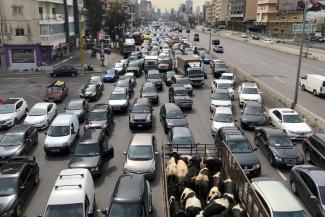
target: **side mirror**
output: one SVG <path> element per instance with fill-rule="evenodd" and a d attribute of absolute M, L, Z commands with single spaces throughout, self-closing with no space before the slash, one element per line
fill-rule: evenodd
<path fill-rule="evenodd" d="M 67 108 L 64 108 L 64 110 L 67 110 Z"/>
<path fill-rule="evenodd" d="M 241 109 L 240 112 L 243 113 L 243 109 Z"/>
<path fill-rule="evenodd" d="M 213 120 L 212 116 L 210 119 L 211 120 Z"/>
<path fill-rule="evenodd" d="M 268 113 L 264 112 L 263 111 L 263 115 L 266 115 Z"/>
<path fill-rule="evenodd" d="M 38 215 L 37 217 L 44 217 L 42 215 Z"/>
<path fill-rule="evenodd" d="M 155 151 L 155 156 L 158 156 L 159 154 L 159 152 L 157 151 Z"/>
<path fill-rule="evenodd" d="M 238 122 L 237 118 L 236 120 L 235 118 L 234 122 Z"/>
<path fill-rule="evenodd" d="M 73 135 L 77 133 L 73 130 L 71 130 L 71 134 Z"/>
<path fill-rule="evenodd" d="M 125 155 L 127 155 L 127 152 L 125 151 L 122 153 Z"/>

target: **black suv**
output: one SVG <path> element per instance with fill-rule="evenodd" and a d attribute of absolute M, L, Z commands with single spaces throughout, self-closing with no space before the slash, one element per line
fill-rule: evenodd
<path fill-rule="evenodd" d="M 253 149 L 252 146 L 244 134 L 236 127 L 222 127 L 217 133 L 215 140 L 215 144 L 218 145 L 225 144 L 229 149 L 235 156 L 237 160 L 248 177 L 258 177 L 261 172 L 261 165 L 254 152 L 258 149 Z"/>
<path fill-rule="evenodd" d="M 176 104 L 172 103 L 166 103 L 162 105 L 160 109 L 160 120 L 164 128 L 165 133 L 168 133 L 171 128 L 176 127 L 188 127 L 188 123 L 185 117 L 187 116 L 183 114 L 180 108 Z"/>
<path fill-rule="evenodd" d="M 159 100 L 159 98 L 158 94 L 157 89 L 153 83 L 151 82 L 145 82 L 142 87 L 140 93 L 140 97 L 143 98 L 148 98 L 152 104 L 158 104 Z"/>
<path fill-rule="evenodd" d="M 162 82 L 159 71 L 157 70 L 152 70 L 148 71 L 146 78 L 146 82 L 147 81 L 154 83 L 154 84 L 158 90 L 162 90 Z"/>
<path fill-rule="evenodd" d="M 112 159 L 114 156 L 114 151 L 113 147 L 109 141 L 107 134 L 104 129 L 86 129 L 82 137 L 80 142 L 76 146 L 73 156 L 70 161 L 69 168 L 84 168 L 88 169 L 93 176 L 100 176 L 102 172 L 102 167 L 105 161 Z"/>
<path fill-rule="evenodd" d="M 106 129 L 106 132 L 109 133 L 112 127 L 113 123 L 113 113 L 111 107 L 107 104 L 95 104 L 93 108 L 89 113 L 88 120 L 86 121 L 85 128 L 102 128 Z"/>
<path fill-rule="evenodd" d="M 70 76 L 74 77 L 78 74 L 78 70 L 73 66 L 71 65 L 63 65 L 65 66 L 60 66 L 60 67 L 53 70 L 50 74 L 51 77 L 68 76 Z"/>
<path fill-rule="evenodd" d="M 102 213 L 105 214 L 105 217 L 125 216 L 140 217 L 149 217 L 151 212 L 153 211 L 152 204 L 152 193 L 149 181 L 147 181 L 143 175 L 137 174 L 126 174 L 120 176 L 116 184 L 113 192 L 109 202 L 109 208 L 102 210 Z"/>
<path fill-rule="evenodd" d="M 302 148 L 304 152 L 306 161 L 312 163 L 313 163 L 322 168 L 325 169 L 325 134 L 315 134 L 304 140 L 302 147 Z"/>
<path fill-rule="evenodd" d="M 22 208 L 25 202 L 30 199 L 29 197 L 34 188 L 39 182 L 39 167 L 35 160 L 35 158 L 31 159 L 27 157 L 16 157 L 4 162 L 0 163 L 4 163 L 0 168 L 0 197 L 1 203 L 0 212 L 0 216 L 13 216 L 18 217 L 22 216 Z"/>
<path fill-rule="evenodd" d="M 152 110 L 153 110 L 150 102 L 148 98 L 139 98 L 135 100 L 134 101 L 134 102 L 131 109 L 130 108 L 129 121 L 129 128 L 132 129 L 136 127 L 140 128 L 145 127 L 151 128 L 152 126 Z"/>
<path fill-rule="evenodd" d="M 169 102 L 177 104 L 180 108 L 186 108 L 191 110 L 192 108 L 193 101 L 192 100 L 188 94 L 188 90 L 182 85 L 178 84 L 173 84 L 169 89 Z"/>
<path fill-rule="evenodd" d="M 261 103 L 257 102 L 246 102 L 245 104 L 244 102 L 243 108 L 241 111 L 241 120 L 240 118 L 241 127 L 244 129 L 254 129 L 256 125 L 257 126 L 261 126 L 265 125 L 266 121 L 266 115 L 264 111 L 263 106 Z"/>

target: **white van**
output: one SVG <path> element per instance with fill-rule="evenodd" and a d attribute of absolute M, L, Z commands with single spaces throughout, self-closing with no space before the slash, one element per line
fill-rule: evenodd
<path fill-rule="evenodd" d="M 325 95 L 325 76 L 314 74 L 308 74 L 305 76 L 301 76 L 300 83 L 302 90 L 305 90 L 311 92 L 316 96 Z"/>
<path fill-rule="evenodd" d="M 79 122 L 77 115 L 73 114 L 62 113 L 62 114 L 57 115 L 56 117 L 51 124 L 48 130 L 45 134 L 47 135 L 44 144 L 44 149 L 46 153 L 46 154 L 50 154 L 63 153 L 70 152 L 71 148 L 78 136 L 80 127 Z"/>
<path fill-rule="evenodd" d="M 51 192 L 45 211 L 44 216 L 71 216 L 69 217 L 77 216 L 81 216 L 86 217 L 94 214 L 95 210 L 95 191 L 94 186 L 93 179 L 88 169 L 66 169 L 61 171 Z"/>

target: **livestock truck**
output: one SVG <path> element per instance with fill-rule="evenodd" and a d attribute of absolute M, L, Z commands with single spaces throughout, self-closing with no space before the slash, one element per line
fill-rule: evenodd
<path fill-rule="evenodd" d="M 201 60 L 198 56 L 194 55 L 181 55 L 183 56 L 178 56 L 176 60 L 176 72 L 187 77 L 191 80 L 193 86 L 200 86 L 204 85 L 205 72 L 203 68 L 201 66 Z"/>
<path fill-rule="evenodd" d="M 183 145 L 167 144 L 162 147 L 162 162 L 164 205 L 164 217 L 173 217 L 178 216 L 172 203 L 172 199 L 174 191 L 170 190 L 169 192 L 170 187 L 166 173 L 167 166 L 169 159 L 177 153 L 187 156 L 198 157 L 205 161 L 213 159 L 217 162 L 220 168 L 222 180 L 231 179 L 234 184 L 236 197 L 238 198 L 240 206 L 245 210 L 244 216 L 253 217 L 270 217 L 264 206 L 258 197 L 245 173 L 234 156 L 226 145 L 222 144 L 218 145 L 212 144 L 202 144 L 188 145 L 185 149 Z"/>

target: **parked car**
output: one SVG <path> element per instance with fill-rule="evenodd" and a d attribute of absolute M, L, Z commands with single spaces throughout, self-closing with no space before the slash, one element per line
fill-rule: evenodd
<path fill-rule="evenodd" d="M 229 73 L 222 73 L 219 79 L 222 80 L 227 80 L 231 82 L 232 86 L 234 86 L 236 77 L 235 77 L 234 73 L 233 73 L 227 72 Z"/>
<path fill-rule="evenodd" d="M 301 76 L 300 83 L 302 90 L 308 91 L 312 93 L 316 96 L 324 96 L 325 94 L 325 76 L 321 75 L 312 74 L 308 74 L 304 76 Z"/>
<path fill-rule="evenodd" d="M 16 125 L 10 129 L 4 134 L 0 140 L 0 158 L 3 159 L 9 158 L 15 156 L 25 155 L 29 153 L 31 149 L 35 147 L 38 143 L 38 135 L 37 131 L 33 126 L 27 125 Z"/>
<path fill-rule="evenodd" d="M 152 112 L 153 110 L 150 102 L 148 98 L 137 98 L 139 99 L 135 99 L 131 109 L 130 108 L 129 121 L 129 127 L 130 129 L 134 129 L 135 127 L 140 128 L 145 127 L 152 128 Z"/>
<path fill-rule="evenodd" d="M 114 149 L 111 143 L 110 143 L 105 129 L 101 129 L 89 128 L 91 129 L 86 129 L 80 141 L 76 146 L 72 157 L 69 163 L 69 168 L 83 168 L 88 169 L 90 173 L 94 176 L 100 176 L 102 173 L 102 168 L 105 162 L 113 158 L 114 156 Z"/>
<path fill-rule="evenodd" d="M 55 81 L 50 83 L 47 87 L 46 92 L 44 96 L 44 101 L 57 102 L 62 102 L 65 97 L 67 96 L 69 89 L 65 81 L 57 80 Z"/>
<path fill-rule="evenodd" d="M 256 146 L 258 146 L 262 152 L 266 157 L 272 166 L 292 166 L 296 165 L 301 164 L 305 161 L 302 156 L 294 146 L 289 137 L 285 134 L 279 129 L 271 127 L 263 127 L 255 129 L 255 135 L 254 139 Z"/>
<path fill-rule="evenodd" d="M 241 108 L 246 102 L 257 102 L 262 103 L 262 100 L 261 93 L 258 88 L 258 87 L 255 83 L 251 82 L 244 82 L 239 86 L 238 93 L 239 104 Z"/>
<path fill-rule="evenodd" d="M 186 88 L 179 84 L 175 84 L 171 85 L 168 92 L 169 94 L 169 102 L 177 104 L 180 108 L 192 109 L 193 101 L 188 94 L 188 92 L 186 89 Z"/>
<path fill-rule="evenodd" d="M 80 98 L 83 98 L 94 101 L 98 100 L 102 94 L 102 90 L 100 89 L 100 85 L 98 84 L 87 84 L 81 89 Z"/>
<path fill-rule="evenodd" d="M 61 66 L 53 70 L 50 74 L 51 77 L 57 77 L 70 76 L 74 77 L 78 75 L 78 71 L 74 66 L 70 65 L 65 65 Z"/>
<path fill-rule="evenodd" d="M 129 145 L 128 150 L 124 154 L 126 158 L 123 170 L 125 174 L 142 174 L 149 180 L 153 180 L 156 175 L 156 158 L 158 155 L 155 136 L 152 134 L 134 134 Z"/>
<path fill-rule="evenodd" d="M 224 49 L 222 45 L 215 45 L 212 50 L 217 53 L 224 53 Z"/>
<path fill-rule="evenodd" d="M 303 141 L 302 148 L 304 152 L 305 158 L 306 161 L 322 168 L 325 169 L 325 134 L 315 134 L 307 138 Z"/>
<path fill-rule="evenodd" d="M 199 34 L 195 33 L 197 34 L 194 34 L 194 39 L 192 40 L 199 42 Z"/>
<path fill-rule="evenodd" d="M 263 105 L 261 103 L 257 102 L 247 102 L 243 105 L 243 109 L 241 110 L 241 114 L 240 123 L 242 128 L 245 129 L 253 129 L 258 126 L 262 126 L 266 124 L 267 118 L 266 119 L 266 114 L 264 111 Z"/>
<path fill-rule="evenodd" d="M 28 105 L 26 101 L 22 98 L 10 98 L 5 100 L 3 104 L 0 105 L 0 129 L 7 128 L 14 126 L 18 123 L 18 121 L 23 119 L 28 111 Z"/>
<path fill-rule="evenodd" d="M 177 104 L 171 103 L 166 103 L 161 106 L 159 116 L 160 116 L 160 120 L 164 128 L 165 133 L 168 133 L 171 128 L 176 127 L 188 127 L 188 123 L 186 119 L 186 115 L 183 114 L 183 113 Z"/>
<path fill-rule="evenodd" d="M 220 40 L 218 39 L 213 39 L 212 41 L 212 45 L 220 45 Z"/>
<path fill-rule="evenodd" d="M 162 90 L 163 87 L 160 75 L 158 70 L 152 70 L 148 71 L 146 78 L 146 81 L 154 83 L 155 87 L 156 85 L 157 90 Z"/>
<path fill-rule="evenodd" d="M 230 107 L 232 106 L 231 97 L 228 90 L 224 89 L 215 89 L 211 96 L 210 111 L 212 112 L 214 111 L 216 107 Z"/>
<path fill-rule="evenodd" d="M 109 104 L 113 111 L 122 111 L 126 113 L 128 111 L 129 101 L 129 93 L 127 89 L 126 88 L 116 87 L 111 94 L 111 95 L 109 98 Z"/>
<path fill-rule="evenodd" d="M 268 113 L 269 119 L 270 124 L 280 129 L 285 133 L 292 139 L 304 139 L 309 137 L 313 134 L 312 130 L 305 121 L 301 118 L 297 112 L 289 108 L 273 108 L 275 109 L 270 109 Z"/>
<path fill-rule="evenodd" d="M 103 81 L 106 82 L 113 82 L 117 81 L 119 77 L 119 73 L 117 69 L 108 69 L 105 73 L 104 71 L 103 77 Z M 118 63 L 116 64 L 120 64 L 122 63 Z"/>
<path fill-rule="evenodd" d="M 30 110 L 27 114 L 23 124 L 26 124 L 31 125 L 36 128 L 43 129 L 47 128 L 56 115 L 57 113 L 57 105 L 54 103 L 40 102 L 42 103 L 36 103 Z"/>
<path fill-rule="evenodd" d="M 263 41 L 264 43 L 269 44 L 273 44 L 274 42 L 272 38 L 265 38 Z"/>
<path fill-rule="evenodd" d="M 243 33 L 239 36 L 242 38 L 246 38 L 244 39 L 248 38 L 248 34 L 247 33 Z"/>
<path fill-rule="evenodd" d="M 87 100 L 83 99 L 72 99 L 68 104 L 68 105 L 65 109 L 65 113 L 72 114 L 78 115 L 77 116 L 80 122 L 84 122 L 87 119 L 89 111 L 89 105 Z"/>
<path fill-rule="evenodd" d="M 89 113 L 89 116 L 85 124 L 85 127 L 88 128 L 100 128 L 105 129 L 105 130 L 108 135 L 113 126 L 113 112 L 111 107 L 107 104 L 95 104 L 92 109 Z"/>
<path fill-rule="evenodd" d="M 103 91 L 104 89 L 103 79 L 102 76 L 97 76 L 97 75 L 95 76 L 91 76 L 91 77 L 88 83 L 91 84 L 98 84 L 99 86 L 100 91 Z"/>
<path fill-rule="evenodd" d="M 232 109 L 229 107 L 216 107 L 213 115 L 211 119 L 212 121 L 211 128 L 211 132 L 212 136 L 215 136 L 220 128 L 225 127 L 235 127 L 235 121 L 233 115 Z"/>
<path fill-rule="evenodd" d="M 159 102 L 159 98 L 156 86 L 151 82 L 145 82 L 142 86 L 140 93 L 140 97 L 143 98 L 148 98 L 152 104 L 156 104 L 156 106 Z"/>
<path fill-rule="evenodd" d="M 138 77 L 141 75 L 142 71 L 140 67 L 140 63 L 137 61 L 130 61 L 126 70 L 126 72 L 133 73 L 134 73 L 135 76 Z"/>

